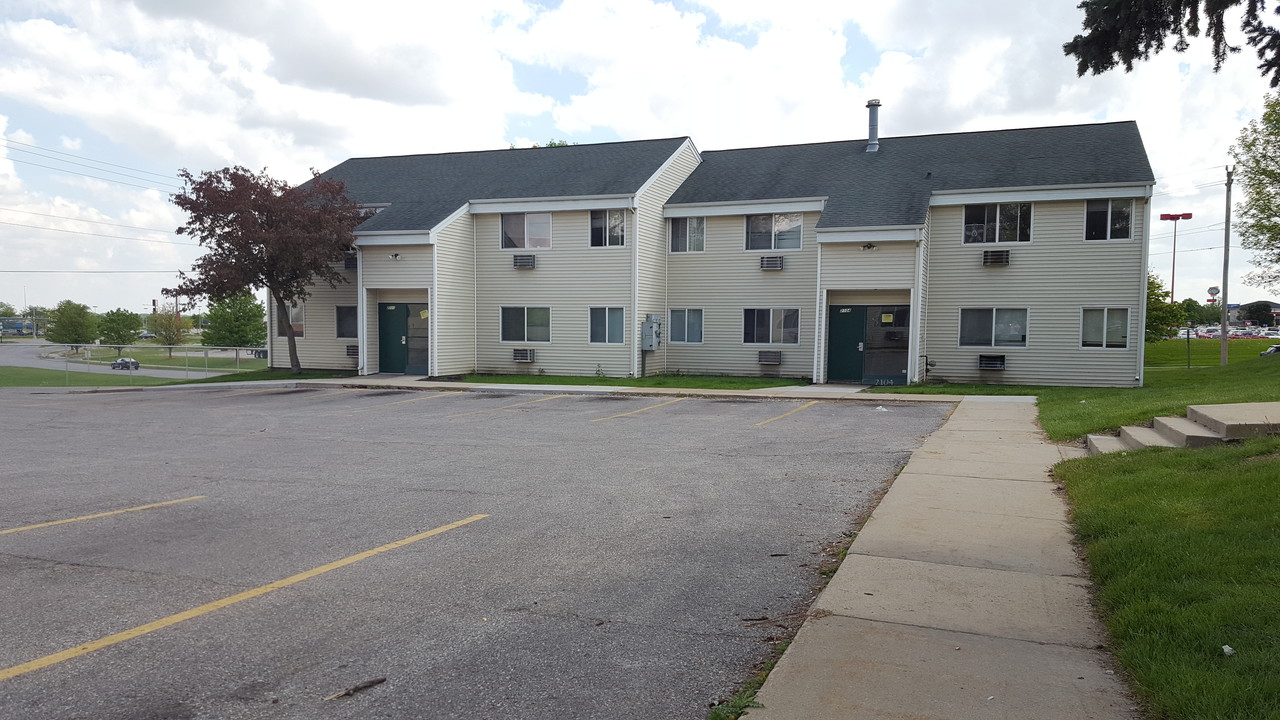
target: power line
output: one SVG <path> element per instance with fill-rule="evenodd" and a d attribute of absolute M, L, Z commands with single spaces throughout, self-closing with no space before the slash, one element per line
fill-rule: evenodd
<path fill-rule="evenodd" d="M 147 178 L 135 176 L 130 174 L 98 167 L 84 163 L 61 159 L 33 151 L 15 147 L 12 147 L 8 149 L 27 153 L 58 162 L 90 168 L 96 171 L 105 172 L 118 175 L 129 178 L 146 182 L 155 182 Z M 181 186 L 171 183 L 156 183 L 179 189 Z M 17 158 L 9 157 L 10 160 L 21 162 L 30 162 Z M 73 171 L 62 170 L 65 172 L 71 172 Z"/>
<path fill-rule="evenodd" d="M 1221 250 L 1223 246 L 1210 246 L 1212 247 L 1179 249 L 1178 252 L 1191 252 L 1204 251 Z M 1151 252 L 1147 255 L 1155 255 L 1172 254 L 1172 251 L 1161 251 L 1157 252 Z M 1232 245 L 1229 247 L 1236 249 L 1242 249 L 1243 246 L 1237 245 Z"/>
<path fill-rule="evenodd" d="M 174 245 L 199 246 L 199 243 L 190 243 L 171 240 L 163 240 L 111 235 L 47 227 L 0 221 L 0 225 L 6 225 L 40 230 L 106 238 L 119 239 Z"/>
<path fill-rule="evenodd" d="M 159 229 L 113 223 L 102 221 L 98 221 L 72 217 L 34 212 L 9 208 L 0 208 L 0 211 L 21 213 L 43 217 L 104 225 L 129 229 L 135 229 L 150 232 L 160 232 L 168 234 L 173 234 L 172 230 Z"/>
<path fill-rule="evenodd" d="M 69 174 L 81 176 L 119 184 L 142 189 L 156 190 L 160 192 L 168 192 L 152 186 L 146 186 L 114 179 L 102 177 L 37 163 L 12 157 L 6 158 L 11 161 L 48 169 Z"/>
<path fill-rule="evenodd" d="M 7 138 L 0 138 L 0 139 L 9 144 L 38 149 L 42 151 L 90 161 L 98 164 L 111 166 L 155 176 L 167 179 L 175 179 L 177 176 L 158 173 L 138 168 L 93 159 L 88 157 L 42 147 L 36 145 L 24 143 Z"/>
<path fill-rule="evenodd" d="M 153 273 L 174 274 L 190 271 L 172 270 L 22 270 L 0 269 L 0 273 L 48 274 L 149 274 Z"/>

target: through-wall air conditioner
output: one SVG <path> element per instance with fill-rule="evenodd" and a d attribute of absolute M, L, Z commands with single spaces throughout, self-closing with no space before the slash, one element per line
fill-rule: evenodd
<path fill-rule="evenodd" d="M 983 251 L 982 266 L 1006 266 L 1010 265 L 1011 257 L 1011 251 L 1006 249 L 1004 250 L 987 250 Z"/>
<path fill-rule="evenodd" d="M 513 350 L 513 361 L 519 363 L 532 363 L 535 359 L 535 350 L 528 348 L 517 348 Z"/>
<path fill-rule="evenodd" d="M 1005 361 L 1006 355 L 978 355 L 978 370 L 1004 370 L 1006 367 Z"/>
<path fill-rule="evenodd" d="M 784 266 L 784 256 L 762 256 L 760 259 L 760 270 L 783 270 Z"/>
<path fill-rule="evenodd" d="M 513 255 L 513 267 L 517 269 L 534 269 L 536 266 L 536 255 Z"/>
<path fill-rule="evenodd" d="M 758 352 L 758 364 L 763 365 L 780 365 L 782 361 L 782 352 L 774 350 L 762 350 Z"/>

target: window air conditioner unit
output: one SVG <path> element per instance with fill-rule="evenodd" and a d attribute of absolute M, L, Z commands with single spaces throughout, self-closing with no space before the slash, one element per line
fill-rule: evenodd
<path fill-rule="evenodd" d="M 513 361 L 519 363 L 532 363 L 535 359 L 535 350 L 527 348 L 518 348 L 513 350 Z"/>
<path fill-rule="evenodd" d="M 1006 367 L 1006 355 L 978 355 L 978 370 L 1004 370 Z"/>
<path fill-rule="evenodd" d="M 536 267 L 536 255 L 513 255 L 513 267 L 517 269 L 532 269 Z"/>
<path fill-rule="evenodd" d="M 782 351 L 770 351 L 762 350 L 758 352 L 758 364 L 763 365 L 780 365 L 782 360 Z"/>
<path fill-rule="evenodd" d="M 982 266 L 1006 266 L 1010 264 L 1011 256 L 1011 251 L 1007 250 L 987 250 L 983 251 Z"/>
<path fill-rule="evenodd" d="M 784 256 L 762 256 L 760 259 L 760 270 L 783 270 L 784 266 Z"/>

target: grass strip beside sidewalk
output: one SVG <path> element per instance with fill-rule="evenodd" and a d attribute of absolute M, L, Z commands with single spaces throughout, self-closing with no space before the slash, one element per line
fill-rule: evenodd
<path fill-rule="evenodd" d="M 1097 587 L 1099 609 L 1113 640 L 1113 648 L 1152 717 L 1173 720 L 1255 720 L 1280 716 L 1280 438 L 1270 437 L 1199 450 L 1157 449 L 1079 459 L 1057 465 L 1054 472 L 1065 484 L 1074 508 L 1074 522 Z"/>

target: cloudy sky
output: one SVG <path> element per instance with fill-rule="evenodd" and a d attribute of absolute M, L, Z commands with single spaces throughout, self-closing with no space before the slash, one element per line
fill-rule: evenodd
<path fill-rule="evenodd" d="M 172 232 L 184 219 L 169 202 L 181 167 L 197 172 L 239 163 L 296 183 L 349 157 L 506 148 L 557 139 L 583 143 L 690 135 L 700 150 L 866 138 L 866 100 L 880 98 L 882 137 L 1136 119 L 1158 180 L 1152 214 L 1192 212 L 1194 218 L 1178 223 L 1176 297 L 1206 300 L 1206 287 L 1221 284 L 1227 151 L 1246 122 L 1259 116 L 1266 87 L 1246 49 L 1214 75 L 1207 46 L 1197 42 L 1183 55 L 1168 51 L 1133 71 L 1081 78 L 1060 47 L 1081 29 L 1076 0 L 877 0 L 674 0 L 472 0 L 448 3 L 418 0 L 3 0 L 0 14 L 0 302 L 52 306 L 67 298 L 107 311 L 119 306 L 140 313 L 199 255 L 199 248 Z M 1158 223 L 1152 234 L 1150 265 L 1169 284 L 1172 269 L 1172 223 Z M 1250 267 L 1248 253 L 1233 247 L 1229 289 L 1232 303 L 1275 297 L 1239 282 Z"/>

